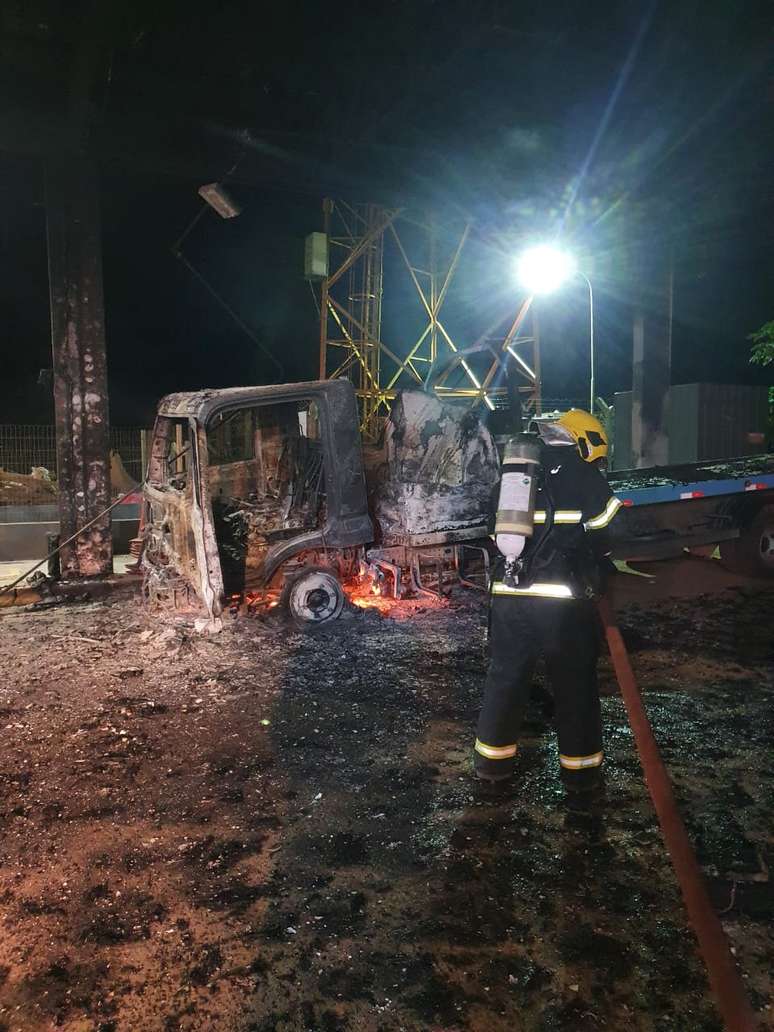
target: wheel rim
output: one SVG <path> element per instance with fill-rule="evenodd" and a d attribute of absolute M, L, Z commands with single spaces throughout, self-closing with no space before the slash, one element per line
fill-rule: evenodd
<path fill-rule="evenodd" d="M 343 597 L 340 586 L 332 575 L 317 571 L 301 577 L 293 586 L 289 598 L 291 612 L 296 618 L 305 622 L 319 623 L 334 619 L 339 615 L 343 604 Z"/>
<path fill-rule="evenodd" d="M 316 588 L 306 594 L 305 604 L 312 612 L 321 612 L 326 610 L 330 603 L 330 596 L 329 592 L 322 588 Z"/>

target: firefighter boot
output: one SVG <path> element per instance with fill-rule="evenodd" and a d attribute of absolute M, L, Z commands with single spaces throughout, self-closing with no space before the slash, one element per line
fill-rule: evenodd
<path fill-rule="evenodd" d="M 594 814 L 599 813 L 605 803 L 605 787 L 603 771 L 601 767 L 594 767 L 583 770 L 573 771 L 562 769 L 561 777 L 565 792 L 565 805 L 568 811 L 583 814 Z"/>

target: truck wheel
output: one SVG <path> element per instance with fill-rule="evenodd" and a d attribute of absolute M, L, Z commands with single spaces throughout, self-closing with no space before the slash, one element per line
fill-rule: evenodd
<path fill-rule="evenodd" d="M 725 564 L 732 570 L 750 575 L 765 576 L 774 576 L 774 505 L 762 508 L 749 525 L 742 530 L 740 538 L 721 544 L 721 556 Z"/>
<path fill-rule="evenodd" d="M 283 593 L 283 601 L 291 615 L 299 622 L 307 624 L 320 624 L 337 619 L 342 611 L 344 603 L 344 593 L 341 585 L 332 572 L 319 568 L 309 568 L 287 584 Z"/>

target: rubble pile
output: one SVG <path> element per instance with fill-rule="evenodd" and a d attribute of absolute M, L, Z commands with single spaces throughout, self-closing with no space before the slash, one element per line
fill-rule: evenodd
<path fill-rule="evenodd" d="M 56 502 L 57 494 L 56 482 L 48 470 L 39 467 L 32 470 L 31 474 L 21 474 L 0 469 L 0 506 L 10 506 L 48 504 Z"/>
<path fill-rule="evenodd" d="M 540 685 L 528 718 L 517 783 L 508 795 L 489 796 L 470 777 L 471 736 L 484 678 L 486 606 L 477 594 L 459 593 L 443 604 L 423 598 L 394 620 L 369 607 L 314 633 L 300 631 L 276 614 L 252 620 L 228 617 L 220 636 L 197 636 L 185 621 L 161 622 L 130 600 L 61 606 L 32 614 L 8 609 L 0 618 L 4 655 L 13 657 L 0 690 L 0 812 L 4 832 L 0 849 L 0 1025 L 18 1032 L 144 1029 L 150 1032 L 215 1028 L 234 1032 L 496 1030 L 644 1029 L 721 1032 L 641 775 L 631 736 L 608 664 L 602 670 L 608 782 L 605 810 L 582 821 L 564 809 L 548 695 Z M 756 1008 L 771 1018 L 773 960 L 770 820 L 774 775 L 766 762 L 774 695 L 774 646 L 767 620 L 774 595 L 727 592 L 724 596 L 657 603 L 624 612 L 622 623 L 681 807 Z"/>

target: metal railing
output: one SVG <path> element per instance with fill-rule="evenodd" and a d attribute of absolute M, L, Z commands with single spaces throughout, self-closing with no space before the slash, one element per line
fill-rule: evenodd
<path fill-rule="evenodd" d="M 0 505 L 18 506 L 44 504 L 47 500 L 56 501 L 55 491 L 49 486 L 57 479 L 56 435 L 54 425 L 0 424 L 0 478 Z M 149 439 L 150 431 L 134 427 L 112 427 L 110 431 L 110 450 L 118 454 L 129 477 L 138 483 L 143 479 L 146 461 L 146 443 Z M 33 470 L 42 472 L 33 474 Z"/>
<path fill-rule="evenodd" d="M 145 441 L 149 441 L 150 431 L 146 429 L 115 427 L 110 429 L 110 448 L 121 456 L 124 467 L 131 478 L 137 482 L 141 482 L 145 474 Z"/>
<path fill-rule="evenodd" d="M 565 412 L 572 408 L 579 408 L 588 409 L 588 399 L 578 398 L 544 398 L 541 399 L 541 413 Z"/>
<path fill-rule="evenodd" d="M 549 398 L 541 397 L 540 412 L 544 414 L 558 411 L 565 412 L 571 408 L 588 408 L 588 400 L 580 398 Z M 495 408 L 498 410 L 509 408 L 509 401 L 507 397 L 502 396 L 495 399 Z"/>

